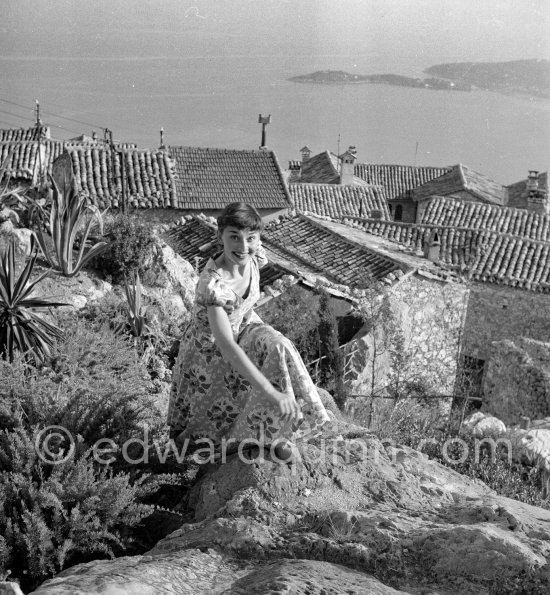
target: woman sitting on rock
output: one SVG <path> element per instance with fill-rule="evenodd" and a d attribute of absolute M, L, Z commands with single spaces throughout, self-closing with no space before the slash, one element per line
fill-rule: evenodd
<path fill-rule="evenodd" d="M 263 222 L 255 208 L 245 203 L 234 203 L 227 206 L 219 216 L 217 238 L 224 250 L 216 257 L 209 260 L 198 280 L 193 321 L 183 336 L 174 372 L 168 417 L 172 437 L 180 444 L 196 445 L 202 449 L 211 443 L 217 452 L 225 440 L 225 452 L 234 452 L 239 444 L 249 441 L 272 447 L 272 454 L 287 463 L 298 456 L 293 442 L 317 431 L 320 426 L 330 419 L 301 358 L 291 341 L 270 326 L 263 323 L 252 308 L 260 297 L 259 269 L 267 263 L 260 239 Z"/>

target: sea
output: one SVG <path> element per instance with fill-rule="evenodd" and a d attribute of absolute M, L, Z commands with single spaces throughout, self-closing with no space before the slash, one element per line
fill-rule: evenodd
<path fill-rule="evenodd" d="M 326 150 L 337 153 L 355 145 L 359 162 L 428 166 L 446 166 L 461 163 L 505 185 L 525 178 L 530 170 L 547 171 L 550 167 L 550 100 L 528 96 L 515 96 L 480 90 L 465 92 L 421 89 L 386 85 L 323 85 L 291 83 L 289 77 L 325 69 L 340 70 L 360 74 L 389 73 L 424 77 L 422 70 L 436 63 L 457 61 L 457 56 L 437 56 L 439 60 L 371 53 L 361 55 L 275 51 L 201 54 L 150 53 L 143 47 L 133 55 L 123 51 L 116 55 L 65 53 L 61 55 L 0 55 L 1 98 L 13 103 L 0 102 L 1 127 L 32 125 L 35 98 L 39 100 L 42 120 L 52 127 L 52 137 L 67 138 L 96 131 L 101 138 L 104 127 L 112 130 L 115 139 L 153 149 L 159 145 L 161 127 L 165 144 L 174 145 L 244 149 L 258 149 L 262 138 L 258 116 L 272 116 L 266 128 L 267 146 L 275 151 L 283 170 L 290 160 L 300 159 L 300 149 L 307 144 L 314 154 Z"/>

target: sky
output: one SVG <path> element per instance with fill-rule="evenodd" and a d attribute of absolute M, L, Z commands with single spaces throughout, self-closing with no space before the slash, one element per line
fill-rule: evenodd
<path fill-rule="evenodd" d="M 138 53 L 140 34 L 153 33 L 158 36 L 155 51 L 159 57 L 177 52 L 223 54 L 229 52 L 266 52 L 326 54 L 414 54 L 429 61 L 433 55 L 475 61 L 527 58 L 550 58 L 550 3 L 546 0 L 92 0 L 0 0 L 0 49 L 3 56 L 93 55 L 105 57 Z"/>

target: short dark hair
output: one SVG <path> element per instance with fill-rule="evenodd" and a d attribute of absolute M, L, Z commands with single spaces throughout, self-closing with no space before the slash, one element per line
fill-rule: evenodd
<path fill-rule="evenodd" d="M 254 207 L 244 202 L 238 202 L 227 205 L 217 219 L 218 229 L 220 233 L 228 226 L 232 226 L 238 229 L 248 229 L 251 231 L 262 231 L 264 224 L 260 215 Z"/>

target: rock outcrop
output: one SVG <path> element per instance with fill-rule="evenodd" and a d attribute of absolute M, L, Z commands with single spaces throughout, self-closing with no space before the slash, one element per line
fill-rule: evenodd
<path fill-rule="evenodd" d="M 192 488 L 188 502 L 194 512 L 194 519 L 166 537 L 145 555 L 83 564 L 66 570 L 36 589 L 35 595 L 55 593 L 88 594 L 205 593 L 212 594 L 351 594 L 430 593 L 435 594 L 546 593 L 549 587 L 550 511 L 498 496 L 482 482 L 465 477 L 405 446 L 385 445 L 361 428 L 339 422 L 319 438 L 300 446 L 301 458 L 293 466 L 276 464 L 267 451 L 251 450 L 246 461 L 232 455 L 224 464 L 211 465 Z"/>

